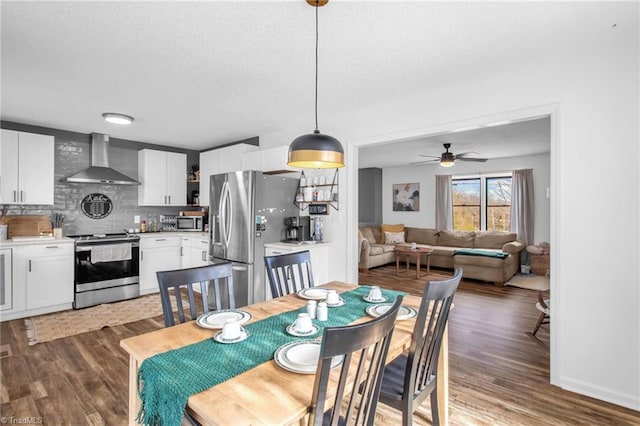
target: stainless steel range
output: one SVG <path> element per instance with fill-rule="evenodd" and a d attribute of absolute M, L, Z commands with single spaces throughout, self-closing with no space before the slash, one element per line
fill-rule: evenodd
<path fill-rule="evenodd" d="M 74 307 L 76 309 L 138 297 L 140 293 L 139 284 L 139 236 L 125 233 L 115 233 L 111 234 L 69 236 L 75 240 L 75 262 Z"/>

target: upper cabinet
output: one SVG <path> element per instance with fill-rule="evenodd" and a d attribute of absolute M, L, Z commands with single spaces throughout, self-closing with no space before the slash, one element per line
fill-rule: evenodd
<path fill-rule="evenodd" d="M 209 203 L 209 190 L 210 176 L 215 174 L 238 171 L 247 169 L 243 163 L 243 156 L 247 153 L 257 150 L 258 146 L 246 144 L 236 144 L 233 145 L 200 153 L 200 173 L 199 196 L 199 202 L 201 206 L 207 206 Z"/>
<path fill-rule="evenodd" d="M 149 206 L 185 206 L 187 202 L 186 174 L 187 166 L 187 154 L 145 149 L 138 151 L 138 177 L 141 183 L 138 192 L 138 204 Z"/>
<path fill-rule="evenodd" d="M 54 201 L 54 162 L 55 142 L 53 136 L 29 133 L 2 129 L 0 145 L 0 204 L 23 204 L 52 205 Z"/>
<path fill-rule="evenodd" d="M 287 165 L 289 145 L 284 145 L 271 148 L 245 153 L 243 159 L 243 168 L 246 170 L 258 170 L 266 173 L 270 173 L 274 174 L 279 173 L 300 172 L 300 169 L 291 167 Z"/>

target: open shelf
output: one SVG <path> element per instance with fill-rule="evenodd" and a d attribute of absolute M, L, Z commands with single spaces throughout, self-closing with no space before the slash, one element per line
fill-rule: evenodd
<path fill-rule="evenodd" d="M 304 179 L 305 185 L 298 185 L 295 197 L 294 204 L 302 211 L 307 210 L 310 204 L 323 204 L 331 206 L 335 211 L 339 210 L 338 191 L 338 169 L 336 168 L 332 178 L 330 178 L 330 183 L 314 184 L 309 185 L 308 182 L 311 178 L 307 179 L 303 169 L 300 175 L 300 182 Z M 322 199 L 309 200 L 304 197 L 306 191 L 308 196 L 309 189 L 316 193 L 317 198 L 317 191 L 313 191 L 313 189 L 322 188 L 322 193 L 329 192 L 329 200 L 324 199 L 324 196 L 321 197 Z M 299 200 L 302 196 L 303 200 Z"/>

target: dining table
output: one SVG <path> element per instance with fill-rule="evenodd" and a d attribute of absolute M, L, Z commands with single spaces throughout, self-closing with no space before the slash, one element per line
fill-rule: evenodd
<path fill-rule="evenodd" d="M 315 378 L 315 374 L 302 374 L 285 370 L 278 365 L 273 358 L 250 369 L 189 397 L 186 408 L 191 416 L 204 425 L 280 425 L 307 424 Z M 144 361 L 159 354 L 178 349 L 212 338 L 214 330 L 198 326 L 195 320 L 124 339 L 119 344 L 129 355 L 129 425 L 136 425 L 141 403 L 138 391 L 138 372 Z M 245 325 L 304 307 L 308 301 L 295 293 L 240 308 L 251 314 L 251 319 Z M 448 424 L 448 334 L 445 330 L 440 353 L 437 374 L 438 410 L 442 424 Z M 408 350 L 416 318 L 396 321 L 387 358 L 387 363 Z M 316 287 L 334 289 L 341 293 L 358 289 L 359 285 L 337 281 L 332 281 Z M 405 294 L 402 304 L 418 310 L 421 302 L 421 297 Z M 352 323 L 364 322 L 373 319 L 363 311 L 362 317 Z M 215 362 L 216 354 L 212 352 L 211 359 Z M 217 368 L 226 368 L 223 364 Z"/>

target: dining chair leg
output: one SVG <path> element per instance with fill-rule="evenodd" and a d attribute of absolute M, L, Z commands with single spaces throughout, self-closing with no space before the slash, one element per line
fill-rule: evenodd
<path fill-rule="evenodd" d="M 534 336 L 535 336 L 540 327 L 543 322 L 545 318 L 545 314 L 544 313 L 540 313 L 536 324 L 532 333 L 533 335 Z"/>
<path fill-rule="evenodd" d="M 439 426 L 440 424 L 438 409 L 438 392 L 437 385 L 436 383 L 436 387 L 432 392 L 430 396 L 431 409 L 432 415 L 432 425 L 435 426 Z"/>

